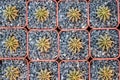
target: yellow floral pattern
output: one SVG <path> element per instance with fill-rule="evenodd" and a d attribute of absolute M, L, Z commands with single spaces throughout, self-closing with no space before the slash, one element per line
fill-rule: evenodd
<path fill-rule="evenodd" d="M 98 78 L 102 80 L 114 80 L 112 78 L 114 74 L 114 70 L 111 69 L 110 66 L 105 67 L 105 65 L 102 69 L 101 67 L 99 73 L 98 71 L 99 77 Z"/>
<path fill-rule="evenodd" d="M 18 67 L 10 66 L 9 68 L 8 66 L 5 72 L 5 77 L 6 75 L 7 79 L 12 80 L 18 80 L 16 79 L 20 77 L 20 71 Z"/>
<path fill-rule="evenodd" d="M 36 10 L 35 15 L 36 19 L 40 22 L 43 22 L 47 20 L 49 16 L 49 12 L 46 8 L 42 7 L 44 8 L 38 8 L 40 9 Z"/>
<path fill-rule="evenodd" d="M 80 51 L 83 47 L 83 45 L 79 38 L 75 38 L 77 37 L 73 38 L 70 38 L 69 42 L 68 43 L 68 48 L 71 52 L 75 53 L 80 52 Z"/>
<path fill-rule="evenodd" d="M 40 50 L 40 52 L 48 52 L 48 50 L 49 50 L 51 46 L 50 45 L 50 39 L 48 39 L 44 37 L 42 38 L 38 38 L 40 39 L 35 41 L 38 43 L 34 44 L 37 46 L 38 50 Z"/>
<path fill-rule="evenodd" d="M 99 17 L 101 21 L 102 19 L 105 23 L 105 21 L 110 19 L 110 16 L 113 14 L 110 13 L 110 9 L 109 8 L 104 6 L 100 6 L 97 10 L 97 12 L 96 12 L 98 19 Z"/>
<path fill-rule="evenodd" d="M 19 9 L 18 11 L 16 7 L 17 6 L 7 6 L 5 10 L 4 9 L 3 14 L 6 18 L 7 19 L 10 21 L 15 20 L 18 16 Z"/>
<path fill-rule="evenodd" d="M 9 38 L 5 41 L 5 45 L 8 51 L 9 49 L 11 53 L 12 52 L 15 51 L 16 53 L 16 49 L 20 46 L 19 44 L 19 40 L 16 39 L 15 36 L 9 36 Z"/>
<path fill-rule="evenodd" d="M 69 11 L 67 13 L 67 17 L 68 17 L 70 21 L 75 22 L 77 22 L 80 18 L 81 15 L 80 10 L 79 11 L 76 7 L 75 9 L 73 8 L 69 9 Z"/>
<path fill-rule="evenodd" d="M 100 48 L 102 48 L 103 51 L 108 51 L 111 47 L 112 49 L 113 44 L 112 46 L 113 42 L 111 39 L 111 38 L 112 37 L 107 34 L 103 35 L 105 36 L 100 35 L 100 36 L 97 43 L 98 44 Z"/>

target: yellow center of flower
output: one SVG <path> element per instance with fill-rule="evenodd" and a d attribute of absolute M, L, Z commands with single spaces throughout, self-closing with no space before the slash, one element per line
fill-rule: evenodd
<path fill-rule="evenodd" d="M 76 8 L 77 9 L 72 8 L 68 10 L 70 11 L 67 12 L 67 18 L 68 16 L 69 20 L 73 22 L 77 22 L 80 18 L 81 14 L 79 10 Z"/>
<path fill-rule="evenodd" d="M 46 21 L 49 16 L 49 11 L 44 8 L 38 8 L 40 9 L 36 10 L 35 15 L 36 19 L 40 22 L 42 22 Z"/>
<path fill-rule="evenodd" d="M 111 36 L 110 36 L 107 34 L 103 35 L 105 36 L 100 35 L 100 38 L 98 40 L 97 44 L 98 44 L 100 48 L 102 48 L 103 51 L 108 51 L 113 45 L 112 46 L 113 41 L 111 40 Z"/>
<path fill-rule="evenodd" d="M 6 8 L 3 12 L 3 14 L 6 18 L 7 19 L 10 21 L 15 20 L 16 19 L 18 15 L 18 11 L 16 7 L 17 6 L 10 6 L 6 7 Z"/>
<path fill-rule="evenodd" d="M 71 52 L 75 53 L 80 52 L 80 51 L 83 47 L 82 43 L 79 38 L 70 38 L 69 42 L 68 43 L 68 48 Z"/>
<path fill-rule="evenodd" d="M 20 71 L 18 67 L 10 66 L 9 68 L 8 66 L 6 70 L 5 73 L 6 71 L 5 76 L 10 80 L 18 80 L 16 79 L 20 77 Z"/>
<path fill-rule="evenodd" d="M 103 66 L 105 67 L 99 69 L 101 70 L 97 73 L 99 74 L 98 78 L 102 80 L 112 80 L 112 78 L 114 74 L 114 72 L 113 74 L 114 70 L 110 69 L 110 66 L 107 67 Z"/>
<path fill-rule="evenodd" d="M 48 51 L 50 48 L 50 40 L 44 37 L 42 38 L 38 38 L 40 39 L 35 41 L 37 42 L 36 45 L 41 52 L 48 52 Z"/>
<path fill-rule="evenodd" d="M 7 51 L 9 48 L 10 52 L 15 51 L 16 51 L 16 50 L 19 46 L 19 41 L 14 37 L 16 36 L 10 36 L 5 42 L 5 46 L 7 47 Z"/>
<path fill-rule="evenodd" d="M 109 8 L 104 6 L 100 6 L 97 10 L 97 12 L 96 12 L 98 19 L 99 17 L 101 21 L 102 19 L 105 23 L 105 21 L 110 19 L 110 16 L 113 14 L 110 13 L 110 9 Z"/>

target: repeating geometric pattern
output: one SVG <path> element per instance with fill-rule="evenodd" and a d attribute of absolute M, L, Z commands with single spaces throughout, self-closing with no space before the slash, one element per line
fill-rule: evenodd
<path fill-rule="evenodd" d="M 0 0 L 0 80 L 120 80 L 120 0 Z"/>

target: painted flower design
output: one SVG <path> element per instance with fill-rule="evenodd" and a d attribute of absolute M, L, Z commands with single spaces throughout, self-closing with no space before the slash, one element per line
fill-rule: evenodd
<path fill-rule="evenodd" d="M 19 45 L 19 41 L 14 37 L 16 36 L 9 36 L 9 38 L 5 41 L 5 45 L 8 51 L 9 49 L 11 53 L 12 52 L 15 51 L 16 53 L 16 49 L 21 45 Z"/>
<path fill-rule="evenodd" d="M 46 69 L 44 70 L 40 70 L 40 72 L 38 74 L 37 78 L 40 80 L 51 80 L 52 74 L 51 76 L 51 72 Z"/>
<path fill-rule="evenodd" d="M 102 69 L 101 67 L 99 73 L 98 71 L 99 77 L 98 78 L 102 80 L 114 80 L 112 78 L 114 74 L 114 70 L 110 68 L 110 66 L 105 67 L 105 65 Z"/>
<path fill-rule="evenodd" d="M 81 41 L 81 39 L 74 37 L 76 38 L 70 38 L 69 42 L 68 43 L 68 48 L 71 52 L 75 53 L 80 52 L 80 51 L 83 47 L 83 45 Z"/>
<path fill-rule="evenodd" d="M 6 70 L 5 73 L 6 71 L 5 75 L 7 79 L 12 80 L 18 80 L 16 79 L 20 77 L 20 71 L 18 67 L 10 66 L 9 67 L 8 66 Z"/>
<path fill-rule="evenodd" d="M 97 10 L 97 12 L 96 12 L 98 19 L 99 17 L 101 21 L 102 19 L 105 23 L 105 21 L 110 19 L 110 16 L 113 14 L 110 13 L 110 9 L 106 6 L 107 7 L 103 6 L 100 6 Z"/>
<path fill-rule="evenodd" d="M 67 17 L 68 17 L 70 21 L 75 22 L 77 22 L 80 18 L 81 14 L 79 9 L 75 8 L 76 9 L 72 8 L 68 10 L 70 11 L 67 12 Z"/>
<path fill-rule="evenodd" d="M 19 9 L 18 11 L 16 7 L 17 6 L 7 6 L 5 10 L 4 9 L 3 14 L 6 18 L 7 19 L 10 21 L 15 20 L 18 16 Z"/>
<path fill-rule="evenodd" d="M 40 49 L 40 52 L 48 52 L 48 50 L 49 50 L 51 46 L 50 45 L 50 39 L 44 37 L 42 38 L 38 38 L 40 39 L 35 41 L 37 42 L 36 45 L 39 51 Z"/>
<path fill-rule="evenodd" d="M 102 48 L 103 51 L 108 51 L 111 47 L 112 49 L 113 43 L 112 39 L 111 41 L 111 36 L 110 36 L 107 34 L 103 35 L 105 36 L 101 35 L 100 36 L 97 43 L 98 44 L 100 48 Z"/>
<path fill-rule="evenodd" d="M 44 8 L 40 8 L 36 10 L 35 15 L 36 19 L 40 22 L 43 22 L 47 20 L 49 16 L 49 12 L 46 8 L 42 7 Z"/>

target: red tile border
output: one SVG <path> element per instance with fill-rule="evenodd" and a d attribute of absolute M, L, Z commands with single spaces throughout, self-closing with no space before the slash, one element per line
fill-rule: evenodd
<path fill-rule="evenodd" d="M 91 71 L 91 65 L 92 61 L 96 61 L 99 60 L 97 61 L 107 60 L 105 61 L 114 60 L 118 62 L 119 71 L 118 69 L 118 76 L 119 80 L 120 80 L 120 61 L 118 59 L 114 58 L 110 59 L 111 58 L 104 59 L 106 58 L 99 59 L 101 58 L 97 59 L 93 58 L 94 59 L 90 61 L 90 68 L 89 66 L 90 73 Z M 91 73 L 90 74 L 89 72 L 90 78 L 89 80 L 91 80 Z"/>
<path fill-rule="evenodd" d="M 27 11 L 27 2 L 29 1 L 26 0 L 25 3 L 25 12 L 26 10 L 25 15 L 25 24 L 18 26 L 0 26 L 0 30 L 2 28 L 21 28 L 19 27 L 24 28 L 26 25 L 27 27 L 27 14 L 28 16 Z"/>
<path fill-rule="evenodd" d="M 59 33 L 55 30 L 54 29 L 30 29 L 30 31 L 27 32 L 27 35 L 29 35 L 30 32 L 36 32 L 39 31 L 40 33 L 41 31 L 53 31 L 56 32 L 57 35 L 57 45 L 58 45 L 58 48 L 57 49 L 58 49 L 57 52 L 58 53 L 56 59 L 52 59 L 52 60 L 57 60 L 59 58 L 59 53 L 58 52 L 59 52 L 59 41 L 58 40 L 59 40 Z M 27 48 L 28 50 L 27 50 L 28 55 L 30 55 L 30 53 L 29 53 L 29 47 L 28 46 L 29 46 L 29 44 L 27 44 Z M 49 60 L 49 59 L 43 59 L 43 61 Z M 28 36 L 27 36 L 27 41 L 28 41 L 27 43 L 30 41 L 28 40 Z M 32 60 L 32 59 L 30 59 L 30 57 L 28 56 L 29 59 Z M 51 59 L 50 59 L 51 60 Z"/>
<path fill-rule="evenodd" d="M 26 34 L 26 51 L 25 56 L 21 57 L 2 57 L 4 58 L 0 57 L 0 61 L 2 59 L 24 59 L 27 55 L 28 57 L 27 48 L 27 42 L 28 44 L 27 39 L 27 32 L 25 28 L 21 27 L 0 27 L 0 30 L 20 30 L 18 29 L 23 30 L 24 30 Z"/>
<path fill-rule="evenodd" d="M 116 30 L 118 32 L 119 42 L 120 42 L 120 34 L 119 30 L 115 28 L 93 28 L 90 32 L 90 36 L 89 40 L 90 42 L 91 40 L 91 32 L 95 30 Z M 118 52 L 119 52 L 117 57 L 111 58 L 110 57 L 109 60 L 110 59 L 119 58 L 120 56 L 120 43 L 118 44 L 119 45 L 119 49 Z M 89 50 L 90 53 L 89 53 L 91 57 L 95 59 L 94 57 L 92 56 L 91 51 L 91 46 Z M 92 44 L 89 42 L 90 46 Z M 101 58 L 96 58 L 96 59 L 100 59 Z M 107 60 L 108 58 L 104 58 Z M 103 59 L 103 58 L 102 57 L 102 59 Z"/>
<path fill-rule="evenodd" d="M 61 66 L 60 66 L 62 62 L 66 62 L 64 63 L 71 62 L 87 62 L 88 64 L 88 70 L 89 68 L 88 72 L 89 70 L 88 75 L 89 80 L 90 80 L 90 63 L 86 60 L 62 60 L 59 64 L 59 70 L 58 68 L 59 74 L 59 80 L 61 80 L 60 75 Z"/>
<path fill-rule="evenodd" d="M 27 71 L 27 75 L 26 73 L 27 76 L 26 79 L 29 80 L 28 78 L 29 76 L 29 64 L 27 60 L 23 58 L 6 58 L 4 59 L 0 59 L 1 60 L 14 60 L 12 61 L 16 60 L 21 61 L 22 60 L 26 62 Z"/>
<path fill-rule="evenodd" d="M 83 29 L 62 29 L 59 33 L 59 54 L 58 52 L 59 56 L 60 59 L 60 53 L 61 55 L 60 50 L 60 34 L 63 32 L 76 31 L 74 32 L 79 31 L 86 31 L 88 34 L 88 57 L 85 58 L 86 61 L 91 55 L 89 51 L 90 51 L 90 42 L 89 44 L 90 40 L 90 34 L 87 30 Z M 75 61 L 73 60 L 69 59 L 72 61 Z M 63 59 L 62 59 L 63 61 L 65 60 Z M 78 59 L 77 58 L 77 60 L 78 60 Z M 80 60 L 80 59 L 79 58 L 79 60 Z"/>
<path fill-rule="evenodd" d="M 115 0 L 117 1 L 118 13 L 118 26 L 120 23 L 120 1 L 119 0 Z"/>
<path fill-rule="evenodd" d="M 118 10 L 117 17 L 118 17 L 117 20 L 118 18 L 117 25 L 112 28 L 115 29 L 119 26 L 120 21 L 119 16 L 120 16 L 119 9 L 119 4 L 118 0 L 115 0 L 117 4 L 117 12 Z M 96 29 L 96 27 L 92 27 L 90 24 L 90 2 L 92 0 L 89 0 L 88 3 L 88 11 L 89 9 L 88 14 L 89 14 L 88 19 L 89 17 L 88 22 L 89 24 L 88 24 L 90 28 Z M 97 29 L 99 29 L 98 27 Z M 108 29 L 110 29 L 109 27 Z M 103 27 L 103 29 L 104 29 L 104 28 Z"/>
<path fill-rule="evenodd" d="M 5 30 L 14 29 L 12 30 L 19 29 L 23 29 L 25 32 L 27 37 L 26 40 L 27 41 L 26 44 L 27 44 L 26 46 L 27 52 L 26 50 L 26 55 L 23 57 L 12 57 L 0 58 L 0 60 L 25 60 L 27 63 L 27 67 L 28 69 L 27 74 L 28 72 L 27 76 L 27 80 L 30 80 L 30 75 L 29 77 L 30 73 L 29 75 L 30 71 L 30 63 L 33 62 L 57 62 L 58 66 L 58 80 L 60 80 L 60 66 L 62 62 L 80 62 L 87 61 L 87 63 L 89 64 L 88 69 L 89 67 L 89 80 L 91 80 L 90 66 L 91 62 L 97 60 L 117 60 L 119 63 L 119 80 L 120 80 L 120 61 L 116 58 L 119 58 L 120 56 L 120 31 L 116 28 L 119 26 L 120 22 L 120 6 L 119 8 L 120 3 L 119 0 L 116 0 L 117 4 L 118 16 L 118 25 L 117 23 L 116 27 L 112 28 L 95 28 L 90 26 L 90 14 L 89 16 L 90 12 L 90 0 L 88 2 L 85 0 L 83 1 L 86 1 L 88 11 L 87 12 L 88 19 L 87 20 L 87 24 L 85 28 L 77 28 L 73 29 L 75 28 L 65 29 L 63 28 L 61 29 L 59 25 L 58 18 L 59 7 L 59 3 L 63 1 L 69 1 L 67 0 L 60 0 L 57 2 L 56 0 L 52 0 L 54 3 L 55 1 L 56 7 L 56 24 L 54 25 L 57 25 L 53 28 L 29 28 L 28 23 L 29 23 L 28 18 L 28 6 L 30 5 L 28 5 L 30 1 L 47 1 L 45 0 L 26 0 L 26 13 L 25 17 L 26 15 L 25 19 L 26 17 L 25 25 L 23 26 L 9 27 L 11 26 L 2 26 L 1 25 L 0 30 L 7 29 Z M 57 36 L 58 43 L 57 41 L 58 45 L 58 55 L 56 59 L 54 60 L 55 59 L 51 60 L 31 60 L 29 57 L 29 49 L 28 45 L 29 47 L 28 41 L 29 41 L 28 37 L 29 33 L 30 32 L 32 31 L 53 31 L 57 32 L 57 34 L 58 38 Z M 89 42 L 88 46 L 89 44 L 88 49 L 89 49 L 88 52 L 88 56 L 86 59 L 82 60 L 63 60 L 59 63 L 56 61 L 59 57 L 60 59 L 60 36 L 61 32 L 65 32 L 63 31 L 86 31 L 88 34 L 88 40 L 89 40 L 88 44 Z M 91 54 L 90 40 L 91 32 L 94 30 L 117 30 L 119 34 L 118 33 L 119 37 L 119 55 L 117 57 L 113 58 L 95 58 L 94 59 Z M 60 32 L 58 32 L 54 29 L 59 28 L 62 30 Z M 93 29 L 89 32 L 86 29 L 89 27 Z M 93 59 L 89 62 L 86 60 L 88 60 L 89 57 L 92 57 L 92 58 Z M 29 61 L 24 58 L 28 57 L 30 60 L 30 62 L 27 62 Z M 28 31 L 24 28 L 27 27 L 29 29 L 31 30 L 29 31 Z"/>
<path fill-rule="evenodd" d="M 66 0 L 60 0 L 56 3 L 58 3 L 57 8 L 57 17 L 58 23 L 57 21 L 59 29 L 60 27 L 59 22 L 58 16 L 59 12 L 58 14 L 59 10 L 59 3 L 62 2 L 69 1 L 67 2 L 72 2 L 72 1 Z M 87 23 L 85 28 L 69 28 L 69 30 L 72 29 L 70 30 L 75 29 L 87 29 L 89 26 L 88 20 L 90 19 L 87 19 Z M 85 0 L 78 0 L 79 2 L 84 1 L 86 2 L 87 8 L 88 9 L 87 11 L 87 15 L 89 18 L 89 14 L 88 11 L 89 13 L 88 2 Z M 62 29 L 65 30 L 63 29 L 68 29 L 66 28 L 60 28 Z M 73 1 L 74 2 L 74 0 Z"/>
<path fill-rule="evenodd" d="M 120 61 L 118 59 L 119 67 L 119 75 L 118 76 L 120 80 Z"/>
<path fill-rule="evenodd" d="M 53 60 L 30 60 L 32 61 L 28 62 L 28 71 L 29 75 L 27 80 L 30 80 L 30 63 L 33 62 L 56 62 L 58 65 L 56 66 L 58 66 L 57 70 L 58 74 L 58 80 L 60 80 L 59 77 L 59 72 L 60 74 L 59 70 L 59 63 L 57 61 Z"/>
<path fill-rule="evenodd" d="M 27 19 L 28 13 L 27 8 L 28 10 L 28 4 L 27 3 L 28 1 L 27 0 L 25 1 L 26 3 L 26 10 L 25 21 L 25 26 L 27 26 Z"/>
<path fill-rule="evenodd" d="M 54 27 L 55 28 L 30 28 L 29 26 L 28 13 L 28 7 L 30 2 L 33 1 L 38 2 L 45 1 L 46 2 L 51 0 L 28 0 L 26 6 L 27 4 L 27 9 L 26 13 L 27 15 L 26 20 L 27 24 L 26 22 L 27 26 L 27 28 L 30 29 L 38 29 L 43 30 L 52 29 L 56 29 L 58 26 L 58 12 L 57 8 L 59 8 L 57 6 L 58 4 L 56 0 L 52 0 L 54 3 L 55 1 L 56 9 L 56 23 Z M 47 27 L 49 27 L 48 25 Z"/>

